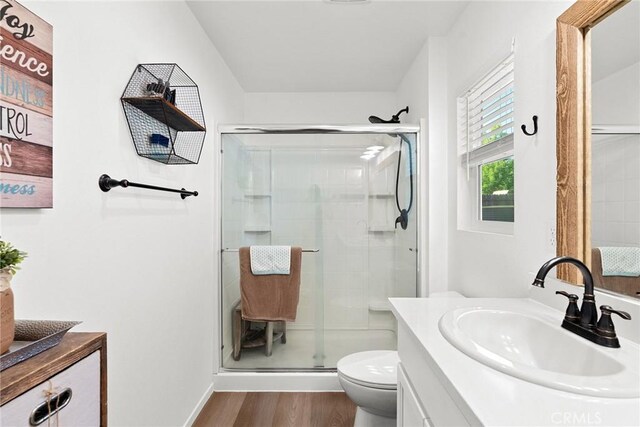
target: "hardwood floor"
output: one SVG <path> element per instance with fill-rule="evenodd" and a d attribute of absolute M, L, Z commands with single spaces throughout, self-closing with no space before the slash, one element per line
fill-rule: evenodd
<path fill-rule="evenodd" d="M 356 406 L 344 393 L 336 392 L 303 393 L 295 392 L 216 392 L 206 404 L 194 423 L 192 427 L 232 427 L 272 427 L 352 427 L 354 422 Z"/>

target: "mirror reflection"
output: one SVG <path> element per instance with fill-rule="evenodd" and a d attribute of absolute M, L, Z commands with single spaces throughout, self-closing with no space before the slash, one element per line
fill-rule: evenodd
<path fill-rule="evenodd" d="M 631 2 L 614 13 L 591 30 L 592 68 L 592 118 L 591 169 L 592 173 L 591 194 L 591 265 L 596 287 L 640 298 L 640 2 Z"/>

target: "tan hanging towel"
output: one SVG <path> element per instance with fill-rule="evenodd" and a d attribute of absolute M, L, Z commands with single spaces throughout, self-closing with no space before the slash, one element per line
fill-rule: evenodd
<path fill-rule="evenodd" d="M 240 247 L 239 252 L 241 300 L 242 304 L 242 318 L 246 320 L 263 321 L 295 321 L 299 299 L 302 249 L 298 247 L 291 247 L 291 258 L 290 275 L 256 275 L 252 274 L 251 266 L 250 251 L 249 247 Z"/>

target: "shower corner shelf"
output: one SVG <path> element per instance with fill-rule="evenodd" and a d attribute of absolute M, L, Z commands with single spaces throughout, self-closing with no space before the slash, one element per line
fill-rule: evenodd
<path fill-rule="evenodd" d="M 246 233 L 264 233 L 271 232 L 271 228 L 270 226 L 256 225 L 248 225 L 246 226 L 245 226 L 243 231 Z"/>
<path fill-rule="evenodd" d="M 247 198 L 267 198 L 271 197 L 271 193 L 269 192 L 245 192 L 244 195 Z"/>
<path fill-rule="evenodd" d="M 388 232 L 390 233 L 395 232 L 395 228 L 394 226 L 380 225 L 373 225 L 369 226 L 368 231 L 372 233 L 384 233 Z"/>
<path fill-rule="evenodd" d="M 137 155 L 166 164 L 198 164 L 206 134 L 206 127 L 198 86 L 176 63 L 157 63 L 155 64 L 138 64 L 125 88 L 121 101 Z"/>
<path fill-rule="evenodd" d="M 368 304 L 369 311 L 378 312 L 387 312 L 391 311 L 391 304 L 388 299 L 375 299 L 377 300 L 373 300 L 369 301 L 369 306 Z"/>

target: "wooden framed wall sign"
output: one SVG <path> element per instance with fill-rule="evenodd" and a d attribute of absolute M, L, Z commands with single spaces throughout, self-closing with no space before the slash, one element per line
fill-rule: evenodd
<path fill-rule="evenodd" d="M 14 0 L 0 0 L 0 208 L 53 208 L 53 111 L 52 104 L 53 82 L 53 27 Z"/>

